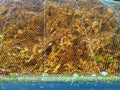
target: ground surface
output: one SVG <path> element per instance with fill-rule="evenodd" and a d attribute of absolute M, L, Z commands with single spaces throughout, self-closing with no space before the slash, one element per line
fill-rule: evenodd
<path fill-rule="evenodd" d="M 10 75 L 10 73 L 18 73 L 18 75 L 40 75 L 44 72 L 51 74 L 68 74 L 70 75 L 74 73 L 78 73 L 81 75 L 91 74 L 95 74 L 99 75 L 100 72 L 105 71 L 112 75 L 118 75 L 119 71 L 120 49 L 120 32 L 118 28 L 117 20 L 115 18 L 111 9 L 104 6 L 96 0 L 79 0 L 77 8 L 76 2 L 70 2 L 60 3 L 49 1 L 46 4 L 46 11 L 42 2 L 31 0 L 18 2 L 11 4 L 11 0 L 7 0 L 9 3 L 3 3 L 0 7 L 0 38 L 1 42 L 0 53 L 0 75 Z"/>

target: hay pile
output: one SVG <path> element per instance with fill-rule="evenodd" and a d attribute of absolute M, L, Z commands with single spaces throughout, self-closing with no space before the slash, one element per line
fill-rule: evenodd
<path fill-rule="evenodd" d="M 91 0 L 85 2 L 81 0 L 79 2 L 79 11 L 77 8 L 75 2 L 63 3 L 47 2 L 46 13 L 45 18 L 46 16 L 46 24 L 45 22 L 46 27 L 45 38 L 44 37 L 44 12 L 43 5 L 39 4 L 34 6 L 34 3 L 29 1 L 26 5 L 25 1 L 24 4 L 22 2 L 22 10 L 21 8 L 16 16 L 15 9 L 19 3 L 16 3 L 8 20 L 5 35 L 0 52 L 0 74 L 4 75 L 8 75 L 14 72 L 20 75 L 31 74 L 35 75 L 39 75 L 43 73 L 43 71 L 50 74 L 72 74 L 76 72 L 82 75 L 85 74 L 99 74 L 98 67 L 100 68 L 100 71 L 107 71 L 109 74 L 116 75 L 118 74 L 118 61 L 120 57 L 120 35 L 116 33 L 118 32 L 118 27 L 117 23 L 112 14 L 112 10 L 103 6 L 103 5 L 95 0 L 93 4 Z M 1 27 L 5 22 L 5 18 L 6 14 L 0 16 L 0 33 L 1 31 L 0 37 L 2 37 L 2 32 L 5 30 Z M 46 55 L 44 58 L 44 53 Z"/>

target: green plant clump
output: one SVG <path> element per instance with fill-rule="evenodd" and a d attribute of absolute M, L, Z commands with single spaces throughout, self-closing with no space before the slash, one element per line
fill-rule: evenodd
<path fill-rule="evenodd" d="M 96 62 L 100 62 L 101 60 L 102 59 L 98 56 L 93 56 L 93 58 Z"/>
<path fill-rule="evenodd" d="M 109 56 L 107 60 L 108 60 L 109 63 L 113 63 L 114 60 L 112 59 L 114 58 Z"/>
<path fill-rule="evenodd" d="M 14 78 L 12 77 L 18 77 L 18 74 L 16 73 L 10 73 L 10 77 Z"/>

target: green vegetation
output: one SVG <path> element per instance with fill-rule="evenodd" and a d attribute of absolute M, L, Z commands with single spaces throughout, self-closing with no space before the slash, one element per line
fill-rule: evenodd
<path fill-rule="evenodd" d="M 108 59 L 107 59 L 109 63 L 113 63 L 114 62 L 113 57 L 109 56 L 108 55 Z"/>
<path fill-rule="evenodd" d="M 10 77 L 18 77 L 18 74 L 16 73 L 10 73 Z"/>
<path fill-rule="evenodd" d="M 96 62 L 100 62 L 101 60 L 102 59 L 98 56 L 93 56 L 93 58 Z"/>

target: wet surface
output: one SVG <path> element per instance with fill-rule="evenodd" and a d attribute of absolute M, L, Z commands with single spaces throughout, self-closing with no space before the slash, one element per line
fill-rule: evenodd
<path fill-rule="evenodd" d="M 73 82 L 75 83 L 69 82 L 41 82 L 43 83 L 37 82 L 31 83 L 19 82 L 15 83 L 17 82 L 3 82 L 1 83 L 0 84 L 0 90 L 119 90 L 120 86 L 120 83 L 114 82 L 115 83 L 107 82 L 108 83 L 100 82 Z"/>

